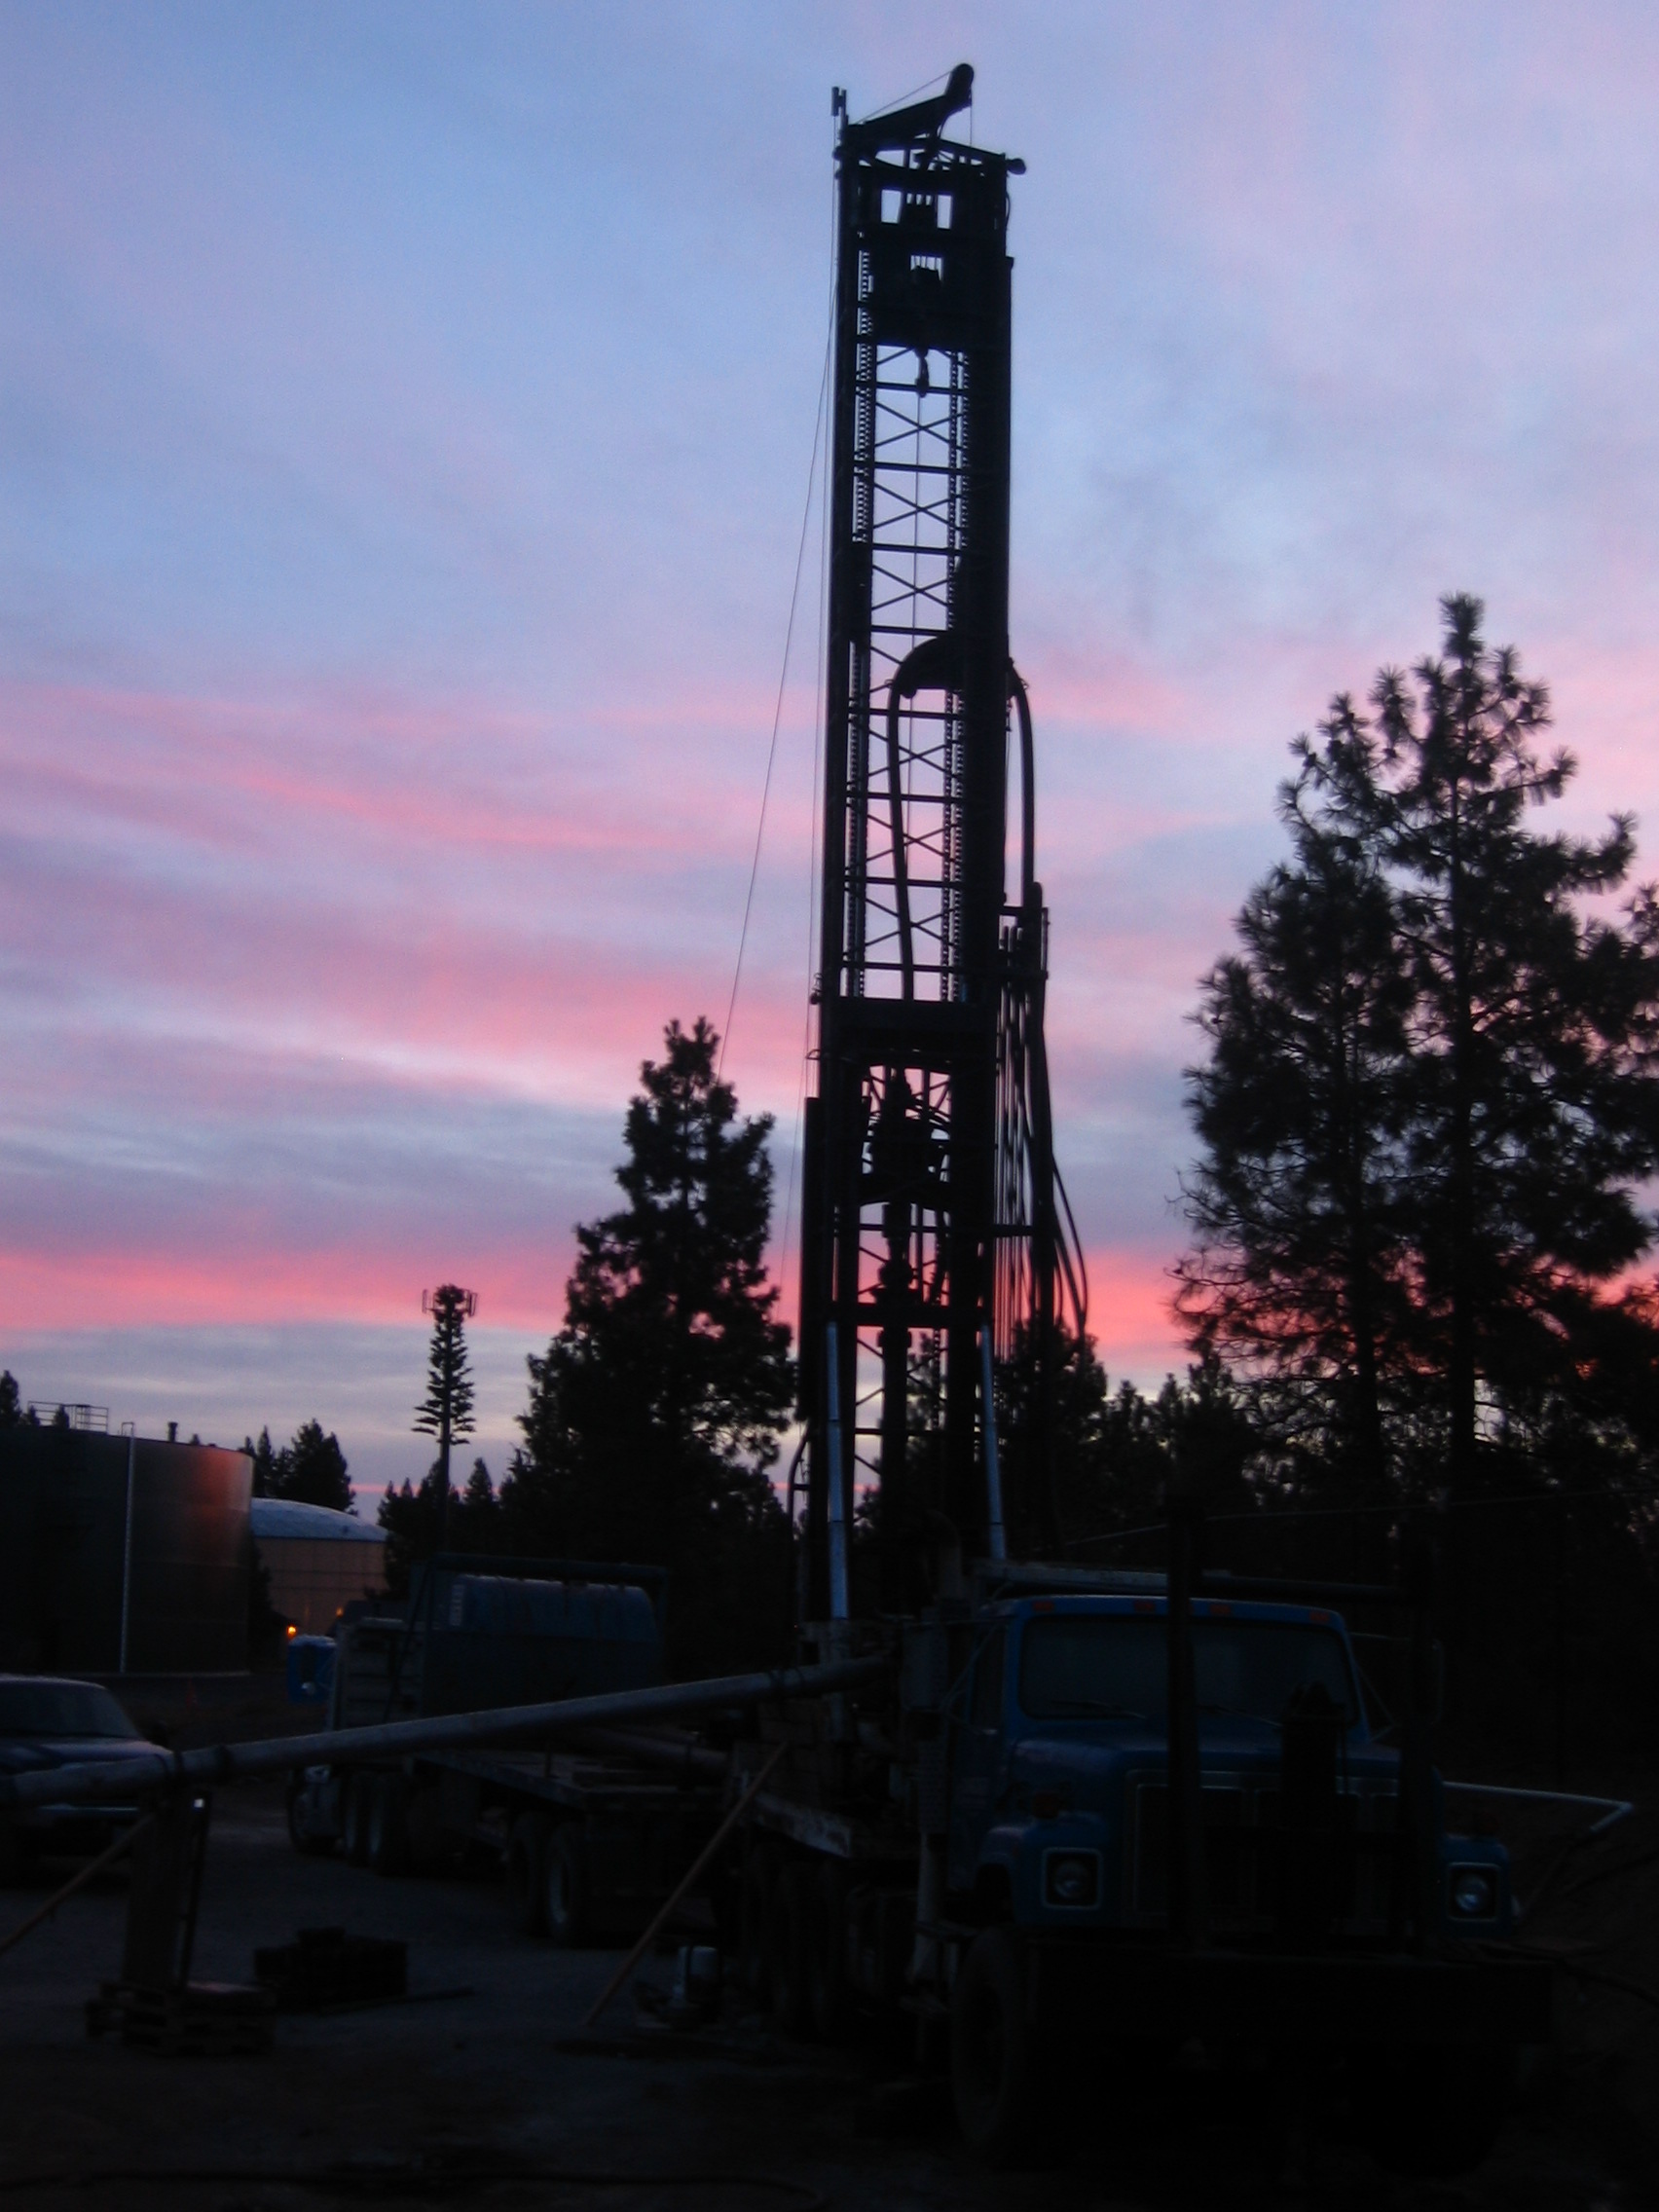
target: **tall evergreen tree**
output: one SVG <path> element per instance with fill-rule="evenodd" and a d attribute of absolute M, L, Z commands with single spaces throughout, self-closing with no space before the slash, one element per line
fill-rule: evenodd
<path fill-rule="evenodd" d="M 319 1422 L 313 1419 L 301 1424 L 288 1445 L 276 1456 L 271 1494 L 345 1512 L 350 1510 L 353 1494 L 348 1476 L 348 1461 L 335 1434 L 323 1431 Z"/>
<path fill-rule="evenodd" d="M 1292 856 L 1251 892 L 1235 925 L 1242 945 L 1205 977 L 1198 1023 L 1211 1045 L 1208 1061 L 1188 1071 L 1189 1106 L 1204 1150 L 1185 1191 L 1197 1245 L 1180 1264 L 1178 1304 L 1198 1348 L 1272 1393 L 1272 1426 L 1281 1442 L 1332 1456 L 1373 1489 L 1383 1480 L 1383 1382 L 1402 1345 L 1405 1241 L 1401 1154 L 1412 981 L 1386 862 L 1388 798 L 1378 783 L 1378 745 L 1348 697 L 1339 695 L 1321 728 L 1322 747 L 1297 741 L 1298 773 L 1280 789 L 1279 812 L 1291 834 Z"/>
<path fill-rule="evenodd" d="M 252 1496 L 265 1497 L 277 1495 L 277 1456 L 272 1442 L 269 1426 L 265 1425 L 257 1444 L 245 1436 L 242 1449 L 252 1461 Z"/>
<path fill-rule="evenodd" d="M 684 1668 L 712 1666 L 775 1641 L 787 1585 L 787 1530 L 767 1475 L 793 1395 L 788 1328 L 774 1317 L 778 1292 L 766 1279 L 765 1253 L 770 1218 L 769 1116 L 739 1121 L 733 1088 L 717 1080 L 718 1035 L 701 1019 L 689 1032 L 670 1023 L 661 1061 L 646 1061 L 624 1125 L 625 1158 L 615 1174 L 627 1203 L 617 1212 L 578 1227 L 564 1326 L 543 1354 L 530 1357 L 531 1400 L 519 1422 L 525 1439 L 501 1491 L 501 1515 L 518 1547 L 667 1564 L 674 1572 L 675 1661 Z"/>
<path fill-rule="evenodd" d="M 10 1371 L 0 1372 L 0 1428 L 20 1425 L 22 1419 L 18 1385 L 15 1377 Z"/>
<path fill-rule="evenodd" d="M 416 1411 L 415 1430 L 437 1438 L 436 1539 L 440 1550 L 447 1543 L 450 1500 L 450 1457 L 452 1443 L 474 1432 L 474 1392 L 463 1324 L 476 1304 L 470 1293 L 454 1284 L 444 1284 L 431 1294 L 430 1305 L 432 1320 L 426 1395 Z"/>
<path fill-rule="evenodd" d="M 1600 840 L 1535 832 L 1528 814 L 1563 793 L 1574 770 L 1569 754 L 1540 761 L 1535 747 L 1549 720 L 1548 692 L 1482 640 L 1480 603 L 1457 595 L 1444 601 L 1444 653 L 1377 679 L 1371 722 L 1341 697 L 1283 796 L 1293 857 L 1253 892 L 1237 922 L 1242 948 L 1207 977 L 1200 1019 L 1211 1052 L 1188 1080 L 1203 1156 L 1187 1193 L 1198 1242 L 1181 1269 L 1180 1304 L 1198 1344 L 1254 1373 L 1297 1410 L 1315 1453 L 1375 1479 L 1386 1458 L 1419 1451 L 1458 1495 L 1476 1487 L 1477 1449 L 1528 1419 L 1554 1432 L 1574 1404 L 1605 1419 L 1609 1378 L 1644 1374 L 1642 1308 L 1605 1293 L 1649 1245 L 1653 1225 L 1638 1201 L 1659 1162 L 1659 908 L 1647 888 L 1609 914 L 1606 900 L 1626 890 L 1634 856 L 1633 824 L 1619 817 Z"/>
<path fill-rule="evenodd" d="M 1566 750 L 1541 761 L 1534 746 L 1551 721 L 1547 687 L 1523 678 L 1514 649 L 1486 646 L 1479 600 L 1459 594 L 1444 600 L 1444 651 L 1406 676 L 1384 670 L 1373 694 L 1392 778 L 1391 858 L 1401 876 L 1401 927 L 1414 981 L 1410 1173 L 1420 1236 L 1420 1307 L 1444 1351 L 1453 1493 L 1473 1488 L 1482 1379 L 1496 1393 L 1551 1376 L 1569 1382 L 1599 1287 L 1644 1253 L 1653 1232 L 1637 1195 L 1659 1161 L 1659 913 L 1651 891 L 1639 891 L 1621 922 L 1583 907 L 1625 889 L 1635 855 L 1633 820 L 1619 816 L 1600 840 L 1530 832 L 1529 812 L 1562 795 L 1576 768 Z"/>

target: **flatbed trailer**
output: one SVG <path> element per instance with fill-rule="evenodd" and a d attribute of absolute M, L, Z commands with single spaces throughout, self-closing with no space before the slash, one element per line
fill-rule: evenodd
<path fill-rule="evenodd" d="M 390 1766 L 343 1770 L 315 1766 L 303 1772 L 290 1795 L 290 1824 L 296 1845 L 305 1851 L 341 1844 L 349 1861 L 389 1875 L 441 1869 L 469 1858 L 504 1867 L 516 1915 L 526 1932 L 571 1945 L 636 1933 L 692 1862 L 719 1819 L 722 1786 L 704 1775 L 663 1775 L 645 1752 L 590 1754 L 561 1748 L 533 1752 L 466 1749 L 410 1757 Z"/>
<path fill-rule="evenodd" d="M 470 1858 L 504 1866 L 516 1913 L 525 1930 L 571 1945 L 637 1933 L 696 1857 L 720 1816 L 727 1761 L 689 1738 L 614 1730 L 531 1748 L 471 1745 L 408 1752 L 378 1763 L 314 1762 L 294 1775 L 289 1797 L 290 1833 L 301 1851 L 343 1847 L 348 1860 L 386 1874 L 436 1870 Z M 450 1557 L 430 1563 L 405 1612 L 371 1614 L 341 1626 L 330 1695 L 329 1725 L 343 1736 L 366 1727 L 571 1689 L 645 1687 L 659 1672 L 660 1650 L 644 1570 L 558 1562 L 503 1563 Z"/>

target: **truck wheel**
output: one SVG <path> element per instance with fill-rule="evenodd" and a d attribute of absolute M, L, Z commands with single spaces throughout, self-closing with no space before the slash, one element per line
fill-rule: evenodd
<path fill-rule="evenodd" d="M 1487 2157 L 1509 2108 L 1514 2082 L 1515 2052 L 1507 2046 L 1481 2045 L 1469 2046 L 1440 2046 L 1395 2051 L 1365 2063 L 1369 2084 L 1367 2135 L 1374 2158 L 1383 2171 L 1415 2178 L 1451 2178 L 1470 2172 Z"/>
<path fill-rule="evenodd" d="M 0 1888 L 16 1887 L 24 1882 L 33 1871 L 37 1857 L 32 1840 L 22 1832 L 13 1819 L 0 1818 Z"/>
<path fill-rule="evenodd" d="M 591 1939 L 593 1934 L 587 1847 L 578 1824 L 571 1822 L 556 1826 L 546 1849 L 544 1880 L 546 1931 L 555 1943 L 568 1947 L 581 1947 Z"/>
<path fill-rule="evenodd" d="M 409 1860 L 406 1815 L 408 1785 L 403 1775 L 394 1773 L 381 1776 L 370 1799 L 368 1862 L 376 1872 L 387 1877 L 399 1877 L 408 1871 Z"/>
<path fill-rule="evenodd" d="M 286 1796 L 286 1823 L 291 1845 L 298 1854 L 309 1856 L 322 1856 L 333 1852 L 335 1838 L 331 1835 L 316 1832 L 309 1824 L 307 1809 L 308 1798 L 304 1777 L 296 1776 L 290 1783 Z"/>
<path fill-rule="evenodd" d="M 514 1823 L 509 1839 L 507 1854 L 508 1885 L 516 1916 L 524 1933 L 535 1936 L 546 1934 L 545 1907 L 545 1859 L 551 1824 L 545 1813 L 522 1813 Z"/>
<path fill-rule="evenodd" d="M 378 1778 L 367 1771 L 355 1770 L 348 1775 L 344 1787 L 343 1829 L 346 1858 L 353 1866 L 367 1865 L 369 1860 L 371 1816 L 373 1796 Z"/>
<path fill-rule="evenodd" d="M 1041 2073 L 1028 2006 L 1023 1945 L 1013 1929 L 998 1927 L 982 1932 L 975 1940 L 958 1974 L 951 2011 L 950 2056 L 953 2098 L 959 2129 L 971 2152 L 995 2169 L 1030 2164 L 1039 2139 Z"/>
<path fill-rule="evenodd" d="M 441 1869 L 449 1854 L 449 1842 L 444 1825 L 441 1788 L 429 1781 L 417 1787 L 409 1794 L 405 1816 L 411 1867 L 417 1874 L 433 1874 Z"/>
<path fill-rule="evenodd" d="M 846 1960 L 848 1936 L 847 1872 L 843 1862 L 828 1858 L 816 1867 L 807 1899 L 807 1958 L 809 1998 L 814 2028 L 820 2039 L 832 2044 L 846 2032 L 849 1999 Z"/>
<path fill-rule="evenodd" d="M 763 1840 L 751 1850 L 743 1870 L 741 1903 L 741 1969 L 743 1985 L 752 1998 L 763 2005 L 768 2001 L 770 1989 L 769 1959 L 769 1927 L 772 1894 L 777 1878 L 779 1856 L 775 1844 Z"/>
<path fill-rule="evenodd" d="M 768 1921 L 768 1961 L 772 2017 L 777 2027 L 791 2037 L 804 2040 L 812 2036 L 813 2024 L 808 1963 L 809 1896 L 814 1868 L 810 1862 L 785 1863 L 773 1885 Z"/>

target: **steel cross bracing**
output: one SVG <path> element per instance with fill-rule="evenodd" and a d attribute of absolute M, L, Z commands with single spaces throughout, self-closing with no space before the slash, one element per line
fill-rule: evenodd
<path fill-rule="evenodd" d="M 830 1522 L 850 1517 L 855 1490 L 879 1497 L 880 1604 L 895 1607 L 922 1597 L 930 1556 L 951 1541 L 982 1550 L 986 1536 L 982 1331 L 991 1330 L 1000 1357 L 1051 1344 L 1056 1237 L 1042 1021 L 1047 925 L 1033 869 L 1030 721 L 1008 645 L 1010 279 L 1007 179 L 1023 166 L 943 137 L 944 124 L 968 102 L 973 72 L 962 68 L 938 99 L 840 129 L 818 1085 L 808 1109 L 801 1304 L 802 1409 L 809 1435 L 809 1610 L 821 1618 L 832 1596 Z M 1022 861 L 1017 903 L 1005 903 L 1010 698 L 1018 705 L 1022 767 Z"/>

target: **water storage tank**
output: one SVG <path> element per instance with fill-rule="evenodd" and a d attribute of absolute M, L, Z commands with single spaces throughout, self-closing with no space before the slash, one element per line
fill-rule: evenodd
<path fill-rule="evenodd" d="M 251 1505 L 251 1527 L 258 1558 L 267 1570 L 271 1604 L 276 1613 L 303 1636 L 328 1635 L 347 1606 L 384 1588 L 387 1532 L 344 1512 L 292 1499 L 254 1498 Z"/>
<path fill-rule="evenodd" d="M 121 1666 L 124 1601 L 127 1619 L 127 1672 L 133 1674 L 233 1673 L 246 1669 L 251 1559 L 249 1460 L 243 1453 L 26 1424 L 0 1431 L 0 1669 L 117 1674 Z"/>

